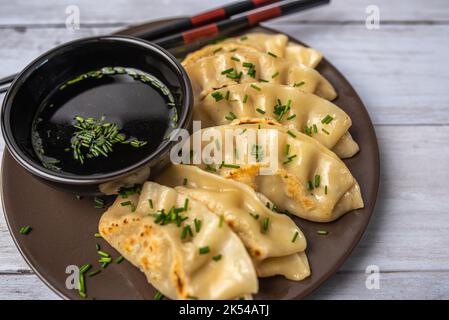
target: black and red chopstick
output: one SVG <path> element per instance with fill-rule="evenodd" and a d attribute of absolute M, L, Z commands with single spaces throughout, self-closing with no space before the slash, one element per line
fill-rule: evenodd
<path fill-rule="evenodd" d="M 270 7 L 252 12 L 236 17 L 209 24 L 166 37 L 155 40 L 153 42 L 165 48 L 172 48 L 184 45 L 201 40 L 208 39 L 212 39 L 224 35 L 243 30 L 243 29 L 254 26 L 261 22 L 277 17 L 300 11 L 321 5 L 329 3 L 331 0 L 299 0 L 285 3 L 281 3 Z"/>
<path fill-rule="evenodd" d="M 179 32 L 202 26 L 206 24 L 216 22 L 247 11 L 254 9 L 277 2 L 281 1 L 283 0 L 248 0 L 244 1 L 235 2 L 225 6 L 207 11 L 190 17 L 180 19 L 170 24 L 165 24 L 137 34 L 134 36 L 148 40 L 152 40 Z"/>
<path fill-rule="evenodd" d="M 200 43 L 204 40 L 208 40 L 243 30 L 256 25 L 261 22 L 277 17 L 300 11 L 321 5 L 328 4 L 331 0 L 298 0 L 276 4 L 277 0 L 252 0 L 248 1 L 241 1 L 188 18 L 174 23 L 145 33 L 137 34 L 136 37 L 142 37 L 146 39 L 156 37 L 153 42 L 167 49 L 184 46 L 193 42 Z M 13 81 L 17 74 L 0 79 L 0 94 L 7 91 L 9 83 Z M 246 13 L 246 11 L 261 7 L 269 4 L 274 4 L 266 8 Z M 160 38 L 161 34 L 172 34 L 168 36 Z M 242 14 L 235 17 L 227 18 L 238 14 Z M 208 23 L 212 21 L 219 21 L 215 23 Z M 182 32 L 179 30 L 187 30 Z"/>

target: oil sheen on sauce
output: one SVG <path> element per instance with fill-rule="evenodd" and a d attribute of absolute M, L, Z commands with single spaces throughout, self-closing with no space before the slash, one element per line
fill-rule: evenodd
<path fill-rule="evenodd" d="M 178 93 L 172 88 L 167 87 L 164 83 L 152 75 L 136 69 L 121 67 L 105 67 L 81 75 L 63 84 L 52 92 L 41 104 L 35 116 L 31 130 L 33 149 L 45 167 L 51 170 L 80 175 L 98 174 L 111 172 L 122 169 L 136 163 L 151 154 L 169 134 L 177 124 L 178 111 L 175 98 Z M 74 151 L 72 147 L 72 139 L 75 132 L 76 117 L 98 119 L 103 118 L 105 123 L 116 124 L 128 141 L 134 139 L 147 142 L 144 146 L 134 147 L 129 144 L 115 143 L 107 154 L 88 158 L 82 163 L 74 157 Z"/>

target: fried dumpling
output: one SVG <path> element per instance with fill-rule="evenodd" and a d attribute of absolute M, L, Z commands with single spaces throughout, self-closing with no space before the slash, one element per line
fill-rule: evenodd
<path fill-rule="evenodd" d="M 273 34 L 251 33 L 243 36 L 230 38 L 223 41 L 217 44 L 209 45 L 191 53 L 183 60 L 182 64 L 185 66 L 202 58 L 213 55 L 217 53 L 232 52 L 239 50 L 247 50 L 251 51 L 255 50 L 263 53 L 270 54 L 298 63 L 314 68 L 318 65 L 322 58 L 322 54 L 313 48 L 308 48 L 298 44 L 294 43 L 288 41 L 288 37 L 282 34 Z"/>
<path fill-rule="evenodd" d="M 115 202 L 100 218 L 99 231 L 103 238 L 122 254 L 125 258 L 144 272 L 149 282 L 164 295 L 172 299 L 186 299 L 190 298 L 207 299 L 231 299 L 258 292 L 258 282 L 252 261 L 240 239 L 226 224 L 221 224 L 218 216 L 212 213 L 203 204 L 172 189 L 153 182 L 145 182 L 140 195 L 132 195 L 125 199 L 118 197 Z"/>
<path fill-rule="evenodd" d="M 210 211 L 221 217 L 241 239 L 254 262 L 259 276 L 283 275 L 294 280 L 301 280 L 311 273 L 307 264 L 298 265 L 296 257 L 306 249 L 306 241 L 302 232 L 287 215 L 276 213 L 271 210 L 262 202 L 251 188 L 244 184 L 209 173 L 194 166 L 182 165 L 175 165 L 167 169 L 157 177 L 156 181 L 162 184 L 173 187 L 179 192 L 206 205 Z M 296 274 L 292 276 L 291 269 L 296 269 Z"/>
<path fill-rule="evenodd" d="M 279 57 L 276 58 L 270 55 L 264 53 L 251 51 L 237 51 L 235 52 L 229 52 L 203 58 L 193 63 L 189 64 L 185 67 L 192 85 L 194 96 L 196 101 L 203 99 L 208 94 L 214 94 L 214 90 L 240 83 L 251 83 L 253 90 L 259 90 L 256 82 L 265 82 L 288 85 L 302 91 L 315 94 L 328 100 L 333 100 L 337 95 L 335 90 L 327 80 L 314 69 Z M 217 100 L 225 98 L 214 95 Z"/>
<path fill-rule="evenodd" d="M 344 111 L 334 104 L 313 94 L 303 92 L 291 87 L 277 84 L 265 83 L 259 83 L 260 91 L 255 90 L 248 84 L 242 84 L 234 85 L 215 91 L 227 98 L 218 101 L 208 94 L 203 100 L 194 104 L 194 120 L 200 120 L 202 127 L 208 127 L 229 124 L 235 116 L 239 119 L 252 118 L 264 118 L 276 120 L 287 128 L 292 128 L 305 133 L 320 142 L 326 147 L 334 151 L 340 158 L 352 157 L 359 149 L 358 145 L 352 138 L 348 131 L 352 123 L 351 119 Z"/>
<path fill-rule="evenodd" d="M 259 119 L 254 119 L 247 123 L 237 120 L 232 124 L 204 129 L 195 133 L 213 140 L 203 141 L 203 160 L 194 153 L 193 160 L 195 164 L 206 170 L 217 173 L 223 177 L 245 183 L 264 195 L 275 204 L 277 208 L 311 221 L 320 222 L 329 222 L 352 210 L 364 207 L 359 186 L 347 167 L 334 153 L 312 138 L 293 129 L 289 129 L 271 122 Z M 259 140 L 248 139 L 252 136 L 257 136 Z M 234 140 L 229 146 L 229 139 Z M 230 146 L 236 146 L 233 150 Z"/>

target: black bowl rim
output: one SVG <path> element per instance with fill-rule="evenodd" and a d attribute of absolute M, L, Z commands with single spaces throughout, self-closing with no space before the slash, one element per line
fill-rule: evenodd
<path fill-rule="evenodd" d="M 74 49 L 72 47 L 89 43 L 105 41 L 109 42 L 128 43 L 137 45 L 158 55 L 166 61 L 167 65 L 171 65 L 179 79 L 184 93 L 184 97 L 180 112 L 181 114 L 178 121 L 178 129 L 184 128 L 185 129 L 189 126 L 192 118 L 193 96 L 191 85 L 187 74 L 183 67 L 173 55 L 158 45 L 145 40 L 130 36 L 112 35 L 114 36 L 98 36 L 79 39 L 65 43 L 49 50 L 41 55 L 26 66 L 14 80 L 4 98 L 1 111 L 1 129 L 8 149 L 15 160 L 29 172 L 43 179 L 64 184 L 85 185 L 96 184 L 115 180 L 129 175 L 148 164 L 155 161 L 161 160 L 170 150 L 179 135 L 175 130 L 171 140 L 167 139 L 162 142 L 156 150 L 140 161 L 132 165 L 119 170 L 103 174 L 85 175 L 65 174 L 61 172 L 52 171 L 47 169 L 31 159 L 21 150 L 15 139 L 11 128 L 9 115 L 13 104 L 12 101 L 21 85 L 27 80 L 37 67 L 46 62 L 46 59 L 50 56 L 65 49 Z"/>

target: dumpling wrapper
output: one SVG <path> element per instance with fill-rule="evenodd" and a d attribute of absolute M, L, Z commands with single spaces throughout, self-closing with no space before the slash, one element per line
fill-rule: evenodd
<path fill-rule="evenodd" d="M 201 299 L 231 299 L 258 292 L 258 282 L 252 261 L 242 243 L 235 233 L 225 224 L 220 227 L 220 219 L 203 205 L 199 202 L 189 198 L 187 211 L 180 212 L 181 216 L 189 218 L 181 225 L 191 224 L 193 237 L 187 236 L 185 240 L 181 240 L 182 228 L 173 223 L 162 225 L 156 223 L 153 215 L 163 208 L 167 214 L 172 207 L 179 208 L 184 207 L 186 196 L 182 195 L 173 189 L 151 182 L 145 182 L 140 195 L 132 195 L 125 199 L 118 197 L 114 203 L 101 217 L 99 225 L 99 231 L 103 238 L 146 275 L 148 281 L 165 296 L 174 299 L 186 299 L 194 297 Z M 136 205 L 136 210 L 132 212 L 129 205 L 125 206 L 120 205 L 125 201 L 130 201 Z M 201 228 L 199 232 L 195 231 L 194 218 L 201 220 Z M 199 249 L 206 246 L 210 247 L 210 252 L 206 254 L 200 254 Z M 212 256 L 223 255 L 219 261 L 213 261 Z M 151 208 L 149 199 L 152 200 L 153 208 Z"/>
<path fill-rule="evenodd" d="M 206 57 L 185 66 L 188 75 L 192 85 L 195 101 L 201 100 L 207 95 L 218 89 L 240 83 L 258 83 L 262 79 L 271 83 L 281 84 L 293 86 L 298 90 L 310 93 L 314 93 L 319 96 L 328 100 L 332 100 L 336 98 L 337 94 L 335 90 L 329 82 L 318 72 L 314 69 L 279 57 L 275 58 L 267 54 L 253 51 L 235 51 Z M 256 72 L 254 78 L 248 74 L 248 68 L 243 66 L 243 63 L 252 63 Z M 233 79 L 230 75 L 229 70 L 236 74 L 242 74 L 240 79 Z"/>
<path fill-rule="evenodd" d="M 310 275 L 310 268 L 306 262 L 307 258 L 303 252 L 306 248 L 306 239 L 301 231 L 287 215 L 276 213 L 266 207 L 251 188 L 244 184 L 209 173 L 194 166 L 182 165 L 175 165 L 168 168 L 156 178 L 157 182 L 168 186 L 175 187 L 178 192 L 203 203 L 218 216 L 223 216 L 224 220 L 241 239 L 255 264 L 258 276 L 282 275 L 293 280 L 301 280 Z M 263 221 L 267 218 L 269 222 L 268 229 L 264 232 L 262 228 Z M 299 253 L 303 259 L 298 259 Z"/>
<path fill-rule="evenodd" d="M 203 163 L 195 165 L 207 170 L 211 168 L 221 176 L 247 184 L 257 192 L 262 193 L 280 209 L 310 221 L 321 222 L 329 222 L 335 220 L 349 211 L 364 207 L 359 185 L 347 167 L 334 153 L 312 138 L 293 129 L 289 129 L 261 119 L 254 119 L 246 123 L 237 119 L 233 124 L 207 128 L 197 132 L 203 136 L 211 137 L 210 141 L 201 142 L 204 149 L 212 146 L 211 158 L 205 160 L 210 162 L 219 154 L 228 167 L 216 164 L 212 165 Z M 259 129 L 273 129 L 264 131 L 267 138 L 263 143 L 260 150 L 265 150 L 259 162 L 254 161 L 246 150 L 254 149 L 254 145 L 250 146 L 247 138 L 250 131 L 258 134 Z M 215 148 L 217 137 L 221 138 L 226 136 L 226 131 L 233 133 L 234 146 L 236 146 L 236 136 L 244 147 L 238 151 L 239 155 L 237 160 L 233 149 L 231 154 L 226 154 L 226 147 Z M 261 169 L 267 169 L 273 165 L 269 160 L 272 154 L 277 162 L 277 171 L 261 175 Z M 314 187 L 316 176 L 320 177 L 318 187 Z M 229 168 L 229 165 L 235 165 L 239 168 Z M 226 145 L 220 140 L 221 146 Z M 194 159 L 199 157 L 194 154 Z M 289 146 L 286 154 L 287 145 Z"/>
<path fill-rule="evenodd" d="M 287 36 L 282 34 L 249 33 L 243 36 L 226 39 L 218 44 L 208 45 L 198 50 L 191 53 L 183 60 L 182 64 L 185 66 L 207 56 L 211 56 L 217 53 L 230 52 L 237 50 L 255 50 L 264 53 L 272 53 L 279 57 L 314 68 L 318 65 L 322 58 L 322 54 L 313 48 L 308 48 L 295 43 L 289 42 Z"/>
<path fill-rule="evenodd" d="M 218 101 L 208 94 L 203 100 L 195 103 L 193 120 L 200 120 L 203 128 L 227 124 L 231 122 L 228 115 L 232 112 L 238 119 L 253 118 L 266 118 L 275 120 L 288 128 L 292 128 L 304 132 L 306 127 L 311 128 L 310 136 L 319 141 L 327 148 L 332 150 L 341 158 L 351 157 L 359 151 L 358 145 L 352 138 L 348 131 L 352 123 L 351 119 L 344 111 L 334 104 L 313 94 L 305 93 L 288 86 L 268 83 L 259 83 L 260 91 L 255 90 L 248 84 L 242 84 L 234 85 L 218 90 L 225 97 L 229 92 L 229 98 Z M 283 106 L 290 105 L 290 109 L 281 116 L 274 113 L 279 100 Z M 323 124 L 322 121 L 328 114 L 334 118 L 329 124 Z M 313 127 L 315 123 L 317 129 L 315 133 Z M 327 132 L 322 131 L 323 127 Z"/>

